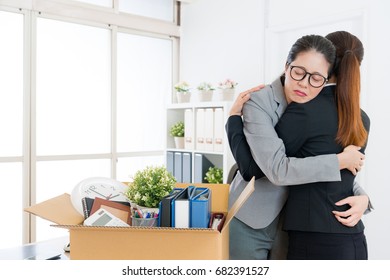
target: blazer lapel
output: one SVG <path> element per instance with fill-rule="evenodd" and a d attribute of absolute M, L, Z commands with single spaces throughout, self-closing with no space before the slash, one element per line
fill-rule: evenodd
<path fill-rule="evenodd" d="M 280 77 L 278 77 L 271 85 L 274 98 L 275 102 L 278 104 L 276 109 L 275 111 L 279 118 L 282 116 L 287 106 L 287 103 L 284 92 L 284 88 L 281 82 Z"/>

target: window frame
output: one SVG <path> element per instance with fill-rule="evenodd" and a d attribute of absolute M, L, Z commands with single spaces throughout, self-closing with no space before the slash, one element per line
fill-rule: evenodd
<path fill-rule="evenodd" d="M 23 104 L 23 156 L 11 157 L 0 157 L 0 162 L 21 162 L 23 166 L 23 206 L 27 207 L 36 203 L 36 164 L 40 161 L 91 159 L 111 159 L 111 177 L 116 179 L 116 162 L 120 158 L 143 156 L 164 156 L 164 151 L 151 151 L 118 153 L 116 149 L 116 61 L 116 41 L 118 31 L 132 34 L 172 40 L 172 85 L 178 80 L 179 66 L 179 42 L 180 38 L 179 21 L 179 11 L 180 4 L 175 1 L 174 8 L 174 22 L 159 20 L 118 12 L 117 1 L 113 1 L 114 8 L 106 8 L 78 2 L 59 0 L 3 0 L 0 6 L 0 11 L 19 13 L 24 15 L 24 44 L 23 48 L 24 56 L 23 82 L 24 80 Z M 36 156 L 36 127 L 35 110 L 36 86 L 35 82 L 36 52 L 36 28 L 37 18 L 47 18 L 66 22 L 106 28 L 111 30 L 111 130 L 111 152 L 104 154 L 60 155 Z M 36 226 L 35 217 L 23 212 L 23 243 L 36 242 Z M 172 102 L 172 93 L 166 93 L 171 95 L 166 99 Z"/>

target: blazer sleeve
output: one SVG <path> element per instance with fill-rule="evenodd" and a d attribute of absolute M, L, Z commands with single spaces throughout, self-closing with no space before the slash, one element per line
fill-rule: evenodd
<path fill-rule="evenodd" d="M 233 156 L 236 162 L 241 175 L 245 181 L 249 181 L 254 175 L 256 180 L 265 176 L 264 174 L 254 160 L 251 153 L 250 148 L 246 140 L 243 130 L 243 122 L 241 116 L 234 115 L 229 117 L 225 126 L 226 131 L 229 144 Z"/>
<path fill-rule="evenodd" d="M 363 188 L 356 180 L 354 181 L 353 190 L 354 196 L 365 195 L 367 195 L 368 199 L 369 199 L 368 204 L 368 206 L 364 213 L 364 214 L 368 214 L 369 213 L 373 210 L 374 210 L 373 204 L 372 204 L 371 200 L 368 195 Z"/>
<path fill-rule="evenodd" d="M 263 93 L 254 96 L 245 104 L 243 109 L 244 121 L 244 133 L 255 161 L 259 167 L 273 184 L 280 185 L 295 185 L 315 182 L 334 181 L 340 181 L 341 179 L 338 160 L 335 154 L 301 158 L 287 157 L 285 147 L 282 140 L 278 136 L 274 128 L 277 121 L 274 116 L 276 111 L 271 103 L 276 101 L 267 99 L 267 95 Z"/>

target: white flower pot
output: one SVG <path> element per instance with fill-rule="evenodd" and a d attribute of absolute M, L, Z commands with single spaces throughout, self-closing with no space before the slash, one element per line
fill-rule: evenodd
<path fill-rule="evenodd" d="M 222 89 L 220 92 L 220 100 L 223 101 L 232 101 L 234 100 L 235 90 L 234 88 L 230 88 L 228 89 Z"/>
<path fill-rule="evenodd" d="M 186 103 L 190 102 L 191 94 L 190 92 L 185 92 L 187 93 L 181 92 L 177 92 L 177 97 L 178 103 Z"/>
<path fill-rule="evenodd" d="M 199 91 L 199 99 L 202 103 L 203 102 L 211 101 L 213 96 L 213 91 L 211 90 L 201 90 L 203 91 Z"/>
<path fill-rule="evenodd" d="M 184 137 L 174 137 L 175 145 L 176 148 L 179 149 L 184 149 L 185 142 L 184 141 Z"/>

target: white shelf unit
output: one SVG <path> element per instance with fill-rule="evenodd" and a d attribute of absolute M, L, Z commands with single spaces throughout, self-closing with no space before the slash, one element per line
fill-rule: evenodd
<path fill-rule="evenodd" d="M 194 183 L 194 166 L 195 154 L 203 154 L 213 165 L 223 169 L 223 183 L 227 183 L 227 179 L 231 168 L 234 164 L 234 160 L 229 146 L 225 130 L 225 126 L 232 103 L 228 101 L 212 101 L 210 102 L 182 103 L 171 104 L 167 106 L 167 115 L 166 119 L 167 131 L 167 137 L 166 141 L 167 145 L 165 155 L 165 162 L 167 162 L 167 152 L 171 151 L 174 152 L 184 152 L 191 153 L 191 162 L 192 160 L 191 169 L 191 183 Z M 219 152 L 202 150 L 197 150 L 195 144 L 193 149 L 176 149 L 175 147 L 174 138 L 169 134 L 169 130 L 172 125 L 179 121 L 184 121 L 185 109 L 192 109 L 193 129 L 193 140 L 195 143 L 197 138 L 196 131 L 196 110 L 202 108 L 213 108 L 211 109 L 222 108 L 223 110 L 223 150 Z"/>

